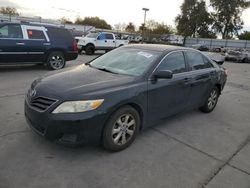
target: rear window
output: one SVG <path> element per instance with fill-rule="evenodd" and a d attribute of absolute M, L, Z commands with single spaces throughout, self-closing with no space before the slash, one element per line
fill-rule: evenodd
<path fill-rule="evenodd" d="M 203 57 L 200 53 L 191 51 L 190 51 L 186 52 L 186 53 L 188 61 L 189 64 L 191 69 L 193 70 L 197 70 L 204 69 L 206 68 Z"/>
<path fill-rule="evenodd" d="M 57 40 L 61 40 L 70 39 L 74 40 L 73 39 L 72 33 L 68 30 L 60 28 L 47 27 L 49 28 L 47 28 L 48 30 L 47 34 L 48 34 L 50 39 Z"/>
<path fill-rule="evenodd" d="M 43 31 L 39 30 L 35 30 L 29 29 L 27 30 L 28 36 L 28 38 L 31 39 L 37 39 L 46 40 L 46 38 Z"/>

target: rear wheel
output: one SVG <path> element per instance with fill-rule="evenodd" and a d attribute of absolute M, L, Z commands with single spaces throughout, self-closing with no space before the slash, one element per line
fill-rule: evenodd
<path fill-rule="evenodd" d="M 137 111 L 133 108 L 129 106 L 124 106 L 126 107 L 121 108 L 112 115 L 108 121 L 105 127 L 103 134 L 103 145 L 105 149 L 112 151 L 120 151 L 130 146 L 135 139 L 139 129 L 140 125 L 140 117 Z"/>
<path fill-rule="evenodd" d="M 245 58 L 241 61 L 244 63 L 248 63 L 249 62 L 248 58 Z"/>
<path fill-rule="evenodd" d="M 87 45 L 85 49 L 86 54 L 89 55 L 93 55 L 95 51 L 95 47 L 92 45 Z"/>
<path fill-rule="evenodd" d="M 216 87 L 214 87 L 211 91 L 208 98 L 207 99 L 205 103 L 200 109 L 201 111 L 205 113 L 209 113 L 213 111 L 217 104 L 219 96 L 219 89 Z"/>
<path fill-rule="evenodd" d="M 53 51 L 55 52 L 51 52 L 48 57 L 47 60 L 47 64 L 50 69 L 54 70 L 58 70 L 64 68 L 65 64 L 66 63 L 65 58 L 62 52 L 58 51 Z"/>

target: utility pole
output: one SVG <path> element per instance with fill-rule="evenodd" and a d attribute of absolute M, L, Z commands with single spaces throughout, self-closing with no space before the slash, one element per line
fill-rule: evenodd
<path fill-rule="evenodd" d="M 144 21 L 142 33 L 143 39 L 144 41 L 145 35 L 144 37 L 146 26 L 146 14 L 148 10 L 149 12 L 149 9 L 147 8 L 142 8 L 142 9 L 144 12 Z"/>

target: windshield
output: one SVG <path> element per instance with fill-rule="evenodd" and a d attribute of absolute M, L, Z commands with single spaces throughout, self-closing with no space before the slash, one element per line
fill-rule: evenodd
<path fill-rule="evenodd" d="M 90 63 L 90 66 L 99 69 L 111 72 L 118 74 L 123 74 L 133 76 L 139 76 L 143 74 L 150 66 L 160 55 L 160 52 L 151 51 L 147 51 L 139 49 L 127 48 L 119 48 L 117 49 L 112 51 L 98 58 Z"/>
<path fill-rule="evenodd" d="M 98 38 L 96 37 L 100 34 L 98 33 L 89 33 L 89 34 L 85 36 L 88 38 Z"/>

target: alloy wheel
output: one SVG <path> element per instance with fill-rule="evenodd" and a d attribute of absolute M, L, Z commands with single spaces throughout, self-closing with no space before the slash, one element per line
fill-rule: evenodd
<path fill-rule="evenodd" d="M 119 145 L 119 146 L 124 145 L 131 139 L 135 132 L 136 126 L 136 122 L 134 117 L 130 114 L 124 114 L 118 118 L 114 124 L 112 131 L 112 137 L 114 144 Z"/>

